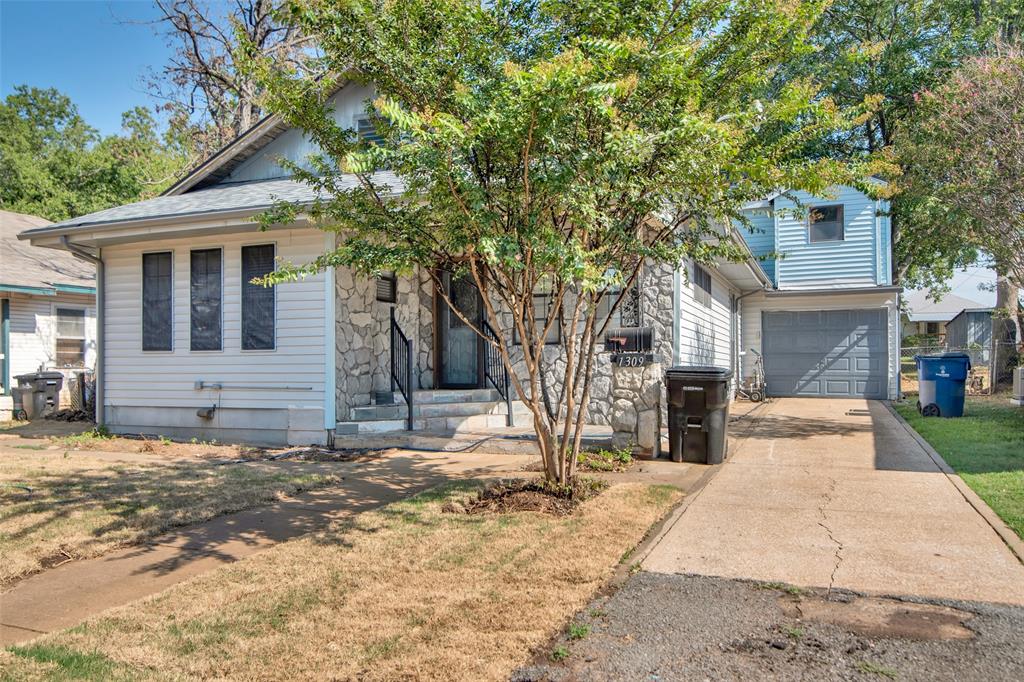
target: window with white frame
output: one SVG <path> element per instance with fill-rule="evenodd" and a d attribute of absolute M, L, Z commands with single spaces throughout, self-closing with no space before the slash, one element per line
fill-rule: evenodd
<path fill-rule="evenodd" d="M 57 307 L 55 312 L 57 320 L 56 329 L 56 365 L 60 368 L 82 368 L 85 364 L 86 332 L 86 310 L 79 308 L 71 308 Z"/>
<path fill-rule="evenodd" d="M 142 351 L 172 351 L 173 337 L 172 280 L 172 252 L 146 253 L 142 255 Z"/>
<path fill-rule="evenodd" d="M 242 289 L 241 346 L 243 350 L 271 350 L 275 348 L 275 291 L 273 286 L 267 286 L 253 281 L 266 276 L 275 270 L 275 244 L 264 244 L 259 245 L 242 246 L 241 251 Z"/>
<path fill-rule="evenodd" d="M 842 204 L 837 205 L 817 206 L 811 208 L 808 215 L 809 242 L 813 243 L 844 240 L 844 213 Z"/>
<path fill-rule="evenodd" d="M 694 264 L 693 273 L 694 299 L 699 304 L 709 308 L 712 307 L 712 282 L 710 274 L 707 270 L 698 265 Z"/>
<path fill-rule="evenodd" d="M 190 251 L 190 347 L 192 351 L 222 351 L 222 250 L 217 248 Z"/>

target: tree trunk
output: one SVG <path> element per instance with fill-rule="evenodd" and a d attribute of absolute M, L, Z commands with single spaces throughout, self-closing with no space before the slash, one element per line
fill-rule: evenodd
<path fill-rule="evenodd" d="M 1006 380 L 1017 362 L 1017 346 L 1022 342 L 1022 330 L 1019 298 L 1020 290 L 1016 283 L 1008 276 L 1006 266 L 997 262 L 996 303 L 992 321 L 993 329 L 993 372 L 992 383 L 994 389 L 998 382 Z"/>

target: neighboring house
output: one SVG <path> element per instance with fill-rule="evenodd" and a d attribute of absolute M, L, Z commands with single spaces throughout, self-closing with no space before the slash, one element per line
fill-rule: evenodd
<path fill-rule="evenodd" d="M 101 306 L 98 418 L 115 432 L 143 432 L 263 442 L 310 443 L 330 441 L 334 435 L 405 428 L 405 407 L 393 392 L 393 364 L 402 376 L 410 366 L 416 397 L 415 428 L 442 429 L 506 425 L 506 404 L 499 398 L 484 345 L 435 294 L 429 271 L 367 279 L 343 267 L 266 290 L 248 282 L 274 268 L 275 259 L 303 263 L 334 246 L 335 234 L 316 229 L 303 219 L 260 232 L 252 219 L 278 199 L 311 203 L 314 190 L 285 176 L 280 158 L 301 162 L 314 150 L 305 136 L 269 115 L 159 197 L 31 230 L 21 236 L 34 244 L 88 250 L 99 259 Z M 842 187 L 835 198 L 796 197 L 813 206 L 814 218 L 796 216 L 791 198 L 783 193 L 750 208 L 761 230 L 748 239 L 752 252 L 747 261 L 703 269 L 692 264 L 648 266 L 613 320 L 617 336 L 653 329 L 655 359 L 661 363 L 714 365 L 736 369 L 737 380 L 751 375 L 751 348 L 765 351 L 769 394 L 888 398 L 897 395 L 898 289 L 890 285 L 889 226 L 884 204 Z M 599 425 L 646 418 L 657 408 L 661 370 L 654 367 L 641 379 L 657 406 L 639 409 L 631 398 L 639 388 L 617 384 L 610 353 L 602 350 L 594 371 L 590 419 Z M 344 127 L 365 130 L 364 103 L 374 93 L 367 87 L 347 83 L 332 98 L 336 118 Z M 442 275 L 443 285 L 465 316 L 480 315 L 480 297 L 470 282 Z M 549 353 L 555 354 L 565 329 L 553 325 Z M 547 298 L 536 292 L 538 324 L 547 316 Z M 409 344 L 416 349 L 409 363 L 402 355 Z"/>
<path fill-rule="evenodd" d="M 933 336 L 941 345 L 945 338 L 947 324 L 963 310 L 983 307 L 979 303 L 953 294 L 948 294 L 937 300 L 933 299 L 927 291 L 914 291 L 906 294 L 903 299 L 903 312 L 901 316 L 903 338 L 914 336 Z"/>
<path fill-rule="evenodd" d="M 16 376 L 44 369 L 59 369 L 66 377 L 62 400 L 66 399 L 68 381 L 73 375 L 96 365 L 95 267 L 65 251 L 38 247 L 19 241 L 17 236 L 21 231 L 48 226 L 50 222 L 38 217 L 0 210 L 0 363 L 0 411 L 10 411 L 10 390 Z"/>
<path fill-rule="evenodd" d="M 992 344 L 993 336 L 993 308 L 987 307 L 962 308 L 946 325 L 945 345 L 948 349 L 963 350 L 989 350 Z"/>

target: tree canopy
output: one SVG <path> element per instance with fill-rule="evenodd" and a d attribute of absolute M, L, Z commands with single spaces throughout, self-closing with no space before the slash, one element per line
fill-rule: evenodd
<path fill-rule="evenodd" d="M 743 257 L 727 226 L 743 220 L 742 206 L 782 187 L 822 194 L 839 182 L 857 184 L 875 168 L 805 155 L 806 147 L 861 121 L 820 93 L 813 80 L 797 78 L 773 88 L 774 77 L 793 60 L 809 55 L 808 34 L 826 3 L 818 1 L 745 0 L 717 3 L 587 0 L 580 2 L 433 0 L 324 2 L 297 0 L 289 5 L 294 20 L 321 45 L 323 70 L 375 85 L 377 97 L 368 109 L 379 135 L 363 139 L 337 123 L 325 104 L 337 81 L 295 77 L 249 49 L 252 70 L 267 86 L 269 108 L 308 133 L 322 151 L 309 168 L 291 165 L 297 177 L 322 190 L 325 198 L 311 208 L 283 205 L 263 216 L 266 223 L 286 222 L 302 210 L 338 235 L 337 247 L 310 263 L 281 268 L 277 281 L 339 265 L 366 273 L 419 266 L 434 274 L 437 268 L 469 274 L 477 284 L 506 366 L 513 371 L 512 336 L 523 340 L 517 351 L 528 372 L 515 386 L 532 413 L 549 479 L 564 483 L 573 475 L 589 393 L 595 344 L 609 318 L 598 315 L 602 299 L 635 281 L 642 264 Z M 569 331 L 556 351 L 544 344 L 555 319 Z M 539 288 L 547 292 L 548 309 L 539 315 L 532 303 Z M 557 372 L 561 388 L 552 395 L 543 378 Z"/>
<path fill-rule="evenodd" d="M 37 215 L 55 221 L 154 196 L 167 187 L 190 160 L 188 141 L 172 128 L 161 135 L 151 112 L 140 106 L 122 115 L 122 134 L 103 137 L 84 121 L 69 98 L 55 90 L 18 86 L 0 105 L 0 206 L 7 210 Z"/>

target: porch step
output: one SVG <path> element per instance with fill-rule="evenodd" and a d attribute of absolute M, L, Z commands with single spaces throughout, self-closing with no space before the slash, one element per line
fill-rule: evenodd
<path fill-rule="evenodd" d="M 414 406 L 414 431 L 455 432 L 485 428 L 499 428 L 507 426 L 506 407 L 503 401 L 486 402 L 422 404 Z M 352 420 L 336 423 L 336 435 L 351 435 L 363 433 L 380 433 L 392 431 L 403 431 L 407 429 L 405 405 L 374 405 L 365 407 L 353 408 Z M 530 412 L 521 401 L 513 401 L 513 414 L 518 423 L 525 424 Z"/>
<path fill-rule="evenodd" d="M 442 402 L 414 402 L 413 411 L 415 417 L 431 418 L 436 417 L 459 417 L 477 415 L 505 415 L 507 410 L 504 401 L 490 401 Z M 350 416 L 352 421 L 365 421 L 399 419 L 405 418 L 407 414 L 407 406 L 403 403 L 397 404 L 378 404 L 352 408 Z"/>
<path fill-rule="evenodd" d="M 414 403 L 421 404 L 479 402 L 492 402 L 499 401 L 500 397 L 497 391 L 493 389 L 430 389 L 428 390 L 415 390 L 414 395 Z M 392 400 L 391 404 L 404 405 L 405 400 L 400 391 L 396 391 L 391 394 Z"/>

